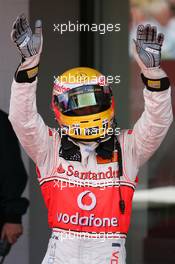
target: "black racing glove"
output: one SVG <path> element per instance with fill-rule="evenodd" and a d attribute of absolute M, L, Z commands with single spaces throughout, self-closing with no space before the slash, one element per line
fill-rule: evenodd
<path fill-rule="evenodd" d="M 140 67 L 142 72 L 141 76 L 144 83 L 147 89 L 151 91 L 157 91 L 155 92 L 162 91 L 168 89 L 170 85 L 169 80 L 165 72 L 160 68 L 161 54 L 161 48 L 163 44 L 164 39 L 164 35 L 161 33 L 157 34 L 157 27 L 149 25 L 143 26 L 145 25 L 139 25 L 137 29 L 136 40 L 134 40 L 134 55 L 137 62 Z"/>
<path fill-rule="evenodd" d="M 12 40 L 16 45 L 22 57 L 22 63 L 17 70 L 15 76 L 17 82 L 32 82 L 35 80 L 38 73 L 38 68 L 40 57 L 42 50 L 43 37 L 42 36 L 42 24 L 41 20 L 37 20 L 35 24 L 35 33 L 32 33 L 32 31 L 26 17 L 23 14 L 19 16 L 13 24 L 13 27 L 11 35 Z"/>

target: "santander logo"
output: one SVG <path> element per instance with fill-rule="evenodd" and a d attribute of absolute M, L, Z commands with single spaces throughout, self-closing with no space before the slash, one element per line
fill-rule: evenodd
<path fill-rule="evenodd" d="M 57 169 L 57 172 L 60 173 L 64 173 L 65 171 L 65 170 L 62 165 L 61 162 Z"/>
<path fill-rule="evenodd" d="M 109 166 L 106 171 L 102 171 L 96 172 L 90 170 L 88 171 L 82 171 L 75 169 L 73 165 L 70 165 L 66 168 L 68 169 L 63 168 L 62 164 L 61 162 L 57 169 L 56 168 L 57 173 L 61 174 L 65 174 L 70 177 L 75 177 L 84 180 L 101 180 L 113 178 L 118 178 L 118 167 L 117 169 L 113 169 L 112 166 Z"/>

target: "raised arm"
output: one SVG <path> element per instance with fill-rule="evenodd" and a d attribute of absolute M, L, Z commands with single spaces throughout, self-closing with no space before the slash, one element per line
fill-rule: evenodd
<path fill-rule="evenodd" d="M 38 114 L 36 104 L 36 95 L 37 79 L 38 67 L 40 59 L 42 48 L 42 25 L 40 20 L 37 20 L 35 24 L 35 33 L 33 34 L 26 18 L 24 15 L 20 15 L 14 23 L 12 32 L 11 36 L 13 41 L 16 45 L 18 49 L 22 56 L 22 62 L 19 66 L 16 72 L 15 77 L 12 84 L 9 116 L 9 120 L 11 121 L 13 128 L 22 145 L 28 154 L 33 160 L 37 165 L 42 164 L 46 156 L 48 145 L 48 129 L 45 125 L 40 115 Z"/>
<path fill-rule="evenodd" d="M 123 134 L 124 154 L 126 154 L 126 159 L 129 163 L 131 159 L 134 164 L 135 164 L 137 169 L 149 159 L 159 146 L 163 140 L 171 124 L 173 119 L 171 101 L 171 92 L 169 80 L 165 72 L 160 68 L 161 48 L 164 38 L 163 34 L 157 34 L 157 29 L 148 25 L 147 26 L 139 25 L 137 32 L 137 38 L 134 45 L 134 54 L 137 62 L 141 69 L 141 77 L 145 86 L 143 94 L 145 103 L 144 112 L 134 126 L 132 133 L 128 133 L 127 131 Z M 129 171 L 125 172 L 133 179 L 135 176 L 135 171 L 133 174 Z M 122 139 L 120 136 L 120 142 Z"/>

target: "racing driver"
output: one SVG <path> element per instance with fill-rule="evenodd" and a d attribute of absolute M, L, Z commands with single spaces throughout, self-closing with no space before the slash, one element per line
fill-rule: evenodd
<path fill-rule="evenodd" d="M 143 92 L 145 103 L 145 110 L 134 126 L 132 130 L 121 130 L 119 136 L 116 132 L 116 125 L 114 117 L 114 101 L 110 87 L 101 73 L 94 69 L 83 67 L 74 68 L 65 72 L 55 80 L 53 89 L 52 106 L 58 125 L 58 129 L 53 129 L 46 126 L 42 118 L 37 112 L 36 101 L 37 74 L 42 48 L 42 25 L 40 20 L 36 21 L 34 35 L 25 16 L 21 14 L 14 23 L 11 36 L 22 56 L 22 61 L 16 72 L 12 87 L 9 118 L 20 141 L 26 151 L 36 164 L 39 183 L 45 203 L 48 209 L 48 220 L 52 233 L 46 254 L 42 264 L 81 264 L 85 263 L 98 264 L 113 263 L 126 264 L 125 242 L 130 222 L 132 199 L 136 185 L 138 170 L 152 155 L 162 142 L 172 121 L 172 114 L 170 88 L 169 80 L 165 72 L 160 68 L 161 48 L 164 38 L 163 34 L 157 32 L 156 27 L 149 25 L 139 25 L 134 43 L 134 52 L 136 60 L 141 69 L 141 77 L 145 87 Z"/>

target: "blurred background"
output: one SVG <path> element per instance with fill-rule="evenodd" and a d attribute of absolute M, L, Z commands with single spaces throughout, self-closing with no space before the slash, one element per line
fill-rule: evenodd
<path fill-rule="evenodd" d="M 54 0 L 48 1 L 36 0 L 0 0 L 0 107 L 7 112 L 9 108 L 10 88 L 14 73 L 20 61 L 20 57 L 10 39 L 10 35 L 12 24 L 18 14 L 25 13 L 33 26 L 36 19 L 41 17 L 43 24 L 44 44 L 40 67 L 39 82 L 37 94 L 38 111 L 49 126 L 56 126 L 50 105 L 51 101 L 52 85 L 55 77 L 71 67 L 82 66 L 94 67 L 107 75 L 120 76 L 120 83 L 112 85 L 115 97 L 117 121 L 120 128 L 131 128 L 142 113 L 144 105 L 142 93 L 143 85 L 140 79 L 140 71 L 132 57 L 132 40 L 135 36 L 136 25 L 150 23 L 157 26 L 159 31 L 165 34 L 165 43 L 162 53 L 162 66 L 171 78 L 173 109 L 175 105 L 175 94 L 174 90 L 175 80 L 175 0 L 127 0 L 123 1 L 109 0 Z M 159 149 L 151 159 L 142 169 L 139 174 L 139 184 L 134 199 L 131 226 L 127 242 L 127 264 L 175 264 L 175 168 L 174 164 L 175 148 L 175 128 L 173 124 L 165 140 Z M 12 249 L 10 254 L 4 264 L 40 264 L 47 248 L 49 234 L 47 223 L 47 214 L 36 178 L 35 166 L 23 151 L 23 158 L 30 177 L 25 194 L 30 198 L 30 209 L 24 219 L 24 234 Z M 69 22 L 75 23 L 120 24 L 120 32 L 113 31 L 102 34 L 98 32 L 66 32 L 61 35 L 58 31 L 54 31 L 54 25 Z"/>

